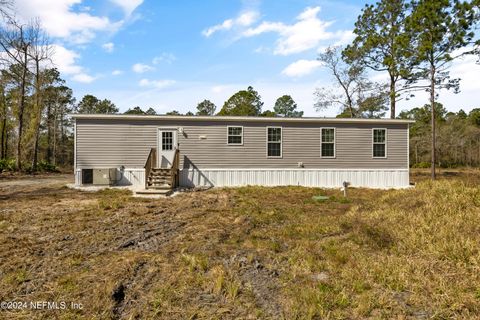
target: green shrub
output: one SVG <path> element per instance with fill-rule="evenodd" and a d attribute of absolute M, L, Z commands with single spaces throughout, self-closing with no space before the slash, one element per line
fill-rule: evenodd
<path fill-rule="evenodd" d="M 56 165 L 50 163 L 45 161 L 40 161 L 37 165 L 37 170 L 43 172 L 58 172 L 58 167 L 57 169 Z"/>
<path fill-rule="evenodd" d="M 16 168 L 15 160 L 13 159 L 0 159 L 0 172 L 9 171 L 14 171 Z"/>
<path fill-rule="evenodd" d="M 25 166 L 24 167 L 25 171 L 29 173 L 36 172 L 59 172 L 58 167 L 57 169 L 56 165 L 50 163 L 42 160 L 37 163 L 36 171 L 31 165 Z"/>
<path fill-rule="evenodd" d="M 446 161 L 448 162 L 440 162 L 439 165 L 441 168 L 458 168 L 459 166 L 460 165 L 454 162 L 450 162 Z"/>
<path fill-rule="evenodd" d="M 430 162 L 418 162 L 420 163 L 416 163 L 412 165 L 412 168 L 430 168 L 431 166 Z"/>

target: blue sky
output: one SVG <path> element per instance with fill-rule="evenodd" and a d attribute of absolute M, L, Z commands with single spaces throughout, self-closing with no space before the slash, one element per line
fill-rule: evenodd
<path fill-rule="evenodd" d="M 341 45 L 350 42 L 355 20 L 365 3 L 360 1 L 268 0 L 163 1 L 143 0 L 17 0 L 16 4 L 22 18 L 39 17 L 50 35 L 55 48 L 54 62 L 79 100 L 85 93 L 112 100 L 123 111 L 138 105 L 145 109 L 151 107 L 161 114 L 176 109 L 181 112 L 194 111 L 197 103 L 205 99 L 211 99 L 219 108 L 234 93 L 251 85 L 259 92 L 265 102 L 264 109 L 272 109 L 275 99 L 284 94 L 291 94 L 307 116 L 333 116 L 338 110 L 316 112 L 313 107 L 315 87 L 331 85 L 331 78 L 315 59 L 318 52 L 329 45 Z M 461 95 L 442 93 L 441 100 L 450 109 L 456 111 L 461 107 L 467 111 L 476 106 L 480 67 L 469 58 L 452 66 L 453 75 L 460 75 L 464 80 Z M 414 100 L 402 102 L 401 110 L 424 104 L 428 96 L 421 93 Z M 380 79 L 382 75 L 372 75 Z"/>

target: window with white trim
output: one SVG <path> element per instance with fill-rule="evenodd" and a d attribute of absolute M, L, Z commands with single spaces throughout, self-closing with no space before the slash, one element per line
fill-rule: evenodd
<path fill-rule="evenodd" d="M 326 158 L 334 158 L 335 156 L 335 128 L 321 128 L 321 157 Z"/>
<path fill-rule="evenodd" d="M 280 127 L 267 127 L 267 156 L 270 157 L 281 157 L 282 155 L 282 128 Z"/>
<path fill-rule="evenodd" d="M 373 129 L 372 134 L 373 135 L 372 140 L 373 145 L 372 148 L 372 153 L 374 158 L 385 158 L 386 156 L 386 141 L 387 134 L 386 129 Z"/>
<path fill-rule="evenodd" d="M 243 143 L 243 127 L 239 126 L 229 126 L 228 129 L 228 145 L 242 145 Z"/>

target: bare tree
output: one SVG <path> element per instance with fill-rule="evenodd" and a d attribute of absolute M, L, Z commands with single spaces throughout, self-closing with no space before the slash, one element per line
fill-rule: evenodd
<path fill-rule="evenodd" d="M 34 99 L 34 105 L 32 118 L 33 148 L 32 170 L 36 170 L 38 162 L 38 146 L 39 140 L 41 119 L 44 107 L 43 100 L 43 83 L 41 65 L 45 60 L 50 60 L 53 53 L 53 49 L 51 45 L 48 37 L 41 27 L 40 21 L 36 18 L 32 23 L 31 27 L 32 29 L 32 43 L 29 49 L 28 54 L 33 65 L 34 83 L 34 88 L 35 92 Z"/>
<path fill-rule="evenodd" d="M 24 114 L 26 102 L 27 81 L 28 69 L 30 60 L 29 51 L 32 44 L 32 30 L 31 26 L 21 24 L 11 18 L 0 36 L 0 46 L 6 53 L 9 59 L 20 67 L 17 75 L 18 83 L 20 90 L 20 95 L 18 103 L 17 118 L 18 122 L 17 147 L 17 154 L 16 165 L 19 170 L 22 166 L 22 143 L 24 120 Z"/>
<path fill-rule="evenodd" d="M 28 78 L 32 73 L 29 69 L 32 59 L 32 49 L 40 39 L 41 30 L 39 24 L 34 20 L 27 24 L 20 23 L 9 15 L 6 20 L 7 20 L 0 33 L 0 48 L 6 53 L 6 57 L 2 60 L 11 66 L 15 65 L 15 68 L 10 68 L 14 73 L 19 89 L 19 97 L 16 115 L 18 124 L 17 129 L 16 168 L 22 169 L 22 146 L 24 134 L 24 119 L 26 104 L 27 91 L 30 84 Z"/>
<path fill-rule="evenodd" d="M 334 80 L 334 88 L 325 87 L 317 88 L 315 92 L 316 100 L 315 107 L 317 111 L 324 110 L 334 106 L 340 106 L 342 110 L 342 115 L 352 117 L 359 117 L 373 115 L 386 109 L 384 95 L 384 86 L 370 81 L 365 76 L 364 69 L 356 65 L 350 65 L 343 60 L 341 53 L 341 47 L 336 46 L 327 48 L 323 53 L 319 54 L 318 60 L 329 70 Z"/>
<path fill-rule="evenodd" d="M 6 95 L 6 82 L 2 72 L 0 76 L 0 124 L 1 128 L 0 133 L 0 144 L 1 148 L 0 157 L 2 159 L 6 159 L 7 155 L 8 147 L 8 117 L 9 117 L 8 113 L 8 109 Z"/>
<path fill-rule="evenodd" d="M 0 17 L 4 19 L 8 19 L 11 15 L 11 11 L 13 7 L 13 0 L 0 0 Z"/>

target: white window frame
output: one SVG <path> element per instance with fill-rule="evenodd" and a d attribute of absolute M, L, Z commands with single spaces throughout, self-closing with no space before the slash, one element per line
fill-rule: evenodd
<path fill-rule="evenodd" d="M 320 130 L 320 154 L 321 158 L 329 158 L 331 159 L 336 158 L 336 128 L 334 127 L 321 127 Z M 334 147 L 334 155 L 332 156 L 324 156 L 322 152 L 322 146 L 324 142 L 323 143 L 322 130 L 324 129 L 333 129 L 334 131 L 334 137 L 333 141 Z M 328 143 L 333 143 L 331 142 L 325 142 Z"/>
<path fill-rule="evenodd" d="M 244 142 L 244 127 L 242 126 L 237 126 L 231 125 L 233 126 L 227 126 L 227 145 L 232 146 L 243 146 Z M 229 128 L 240 128 L 242 129 L 241 138 L 241 143 L 229 143 Z"/>
<path fill-rule="evenodd" d="M 278 159 L 283 157 L 283 127 L 281 126 L 267 126 L 266 129 L 266 154 L 267 158 L 269 158 Z M 269 142 L 268 137 L 268 130 L 271 128 L 278 128 L 281 130 L 280 141 L 280 156 L 269 156 L 268 153 L 268 146 Z M 279 143 L 277 142 L 270 142 L 273 143 Z"/>
<path fill-rule="evenodd" d="M 387 158 L 388 142 L 388 132 L 387 128 L 372 128 L 371 135 L 371 142 L 372 142 L 371 146 L 372 158 L 375 159 L 383 159 Z M 374 145 L 377 144 L 382 144 L 382 143 L 374 142 L 374 131 L 376 130 L 384 130 L 385 132 L 385 141 L 383 144 L 385 145 L 385 156 L 381 157 L 377 156 L 374 156 Z"/>

